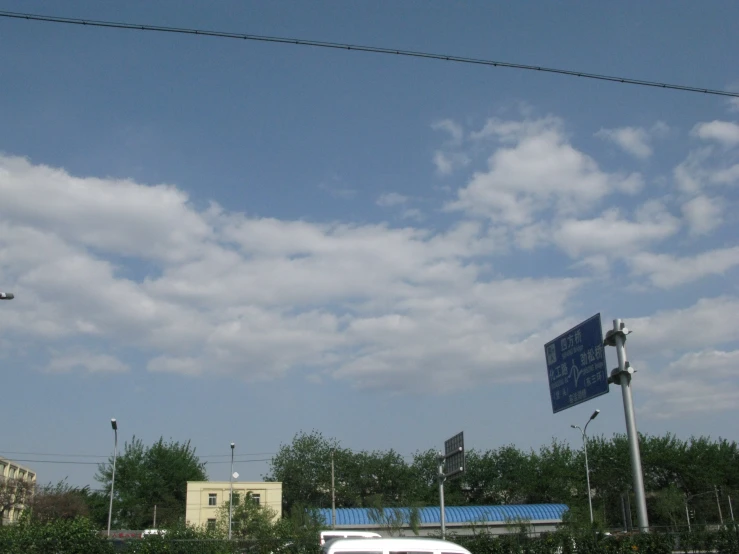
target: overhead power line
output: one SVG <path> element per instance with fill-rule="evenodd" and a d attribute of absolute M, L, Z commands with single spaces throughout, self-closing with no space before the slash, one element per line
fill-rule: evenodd
<path fill-rule="evenodd" d="M 100 465 L 102 462 L 95 462 L 71 460 L 51 460 L 35 459 L 7 458 L 5 459 L 11 462 L 25 462 L 38 463 L 61 464 L 84 465 Z M 251 459 L 247 460 L 235 460 L 234 463 L 241 464 L 255 462 L 264 462 L 272 460 L 270 459 Z M 231 461 L 205 461 L 206 465 L 221 464 L 229 464 Z"/>
<path fill-rule="evenodd" d="M 296 45 L 394 55 L 462 63 L 542 72 L 603 81 L 705 94 L 739 98 L 739 92 L 735 92 L 654 81 L 541 66 L 425 52 L 359 45 L 281 37 L 246 34 L 190 28 L 184 28 L 120 22 L 91 20 L 14 12 L 0 11 L 0 17 L 55 23 L 133 30 L 161 32 L 255 41 Z"/>
<path fill-rule="evenodd" d="M 104 455 L 82 454 L 53 453 L 33 452 L 10 451 L 0 452 L 0 456 L 13 455 L 49 456 L 67 457 L 86 458 L 109 458 L 111 454 Z M 273 452 L 260 452 L 256 453 L 251 453 L 237 454 L 234 459 L 237 461 L 249 461 L 251 460 L 242 458 L 246 456 L 262 456 L 276 454 Z M 198 455 L 198 459 L 213 458 L 230 458 L 230 454 L 213 454 L 209 455 Z"/>

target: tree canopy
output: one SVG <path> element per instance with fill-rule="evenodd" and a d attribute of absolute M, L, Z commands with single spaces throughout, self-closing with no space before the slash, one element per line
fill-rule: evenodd
<path fill-rule="evenodd" d="M 113 516 L 114 526 L 119 528 L 142 529 L 152 526 L 154 506 L 157 505 L 157 523 L 161 526 L 173 525 L 185 515 L 187 481 L 200 481 L 207 480 L 205 464 L 200 461 L 189 441 L 183 443 L 172 441 L 166 442 L 161 438 L 151 446 L 145 446 L 142 441 L 134 436 L 130 443 L 125 443 L 122 454 L 118 456 L 116 463 Z M 99 465 L 95 478 L 109 492 L 112 474 L 113 456 L 105 463 Z"/>
<path fill-rule="evenodd" d="M 331 506 L 331 454 L 333 450 L 335 470 L 335 498 L 337 507 L 384 507 L 438 505 L 437 459 L 434 450 L 417 452 L 406 458 L 393 450 L 352 452 L 335 439 L 325 437 L 318 431 L 297 433 L 290 444 L 283 444 L 272 460 L 267 480 L 283 482 L 283 509 L 286 514 L 307 507 L 326 508 Z M 686 526 L 686 503 L 695 523 L 716 523 L 719 517 L 716 495 L 725 515 L 729 513 L 728 496 L 739 499 L 739 449 L 736 442 L 702 437 L 683 440 L 670 434 L 663 436 L 641 435 L 640 442 L 650 524 L 658 526 Z M 576 517 L 588 518 L 587 491 L 583 450 L 555 440 L 536 451 L 524 451 L 511 444 L 485 451 L 472 449 L 466 453 L 466 472 L 462 479 L 446 481 L 445 504 L 450 505 L 565 503 Z M 599 435 L 588 439 L 588 450 L 594 517 L 602 526 L 619 527 L 624 524 L 622 513 L 635 503 L 630 493 L 632 480 L 627 440 L 622 434 L 608 438 Z"/>

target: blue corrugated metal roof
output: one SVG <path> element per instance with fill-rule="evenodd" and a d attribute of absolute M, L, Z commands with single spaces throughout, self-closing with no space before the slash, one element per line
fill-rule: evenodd
<path fill-rule="evenodd" d="M 519 519 L 535 521 L 545 520 L 554 521 L 561 521 L 564 512 L 569 508 L 563 504 L 530 504 L 528 505 L 472 506 L 450 506 L 445 508 L 446 523 L 475 523 L 504 522 Z M 337 508 L 336 513 L 336 524 L 341 526 L 358 525 L 370 525 L 374 523 L 369 516 L 369 508 Z M 425 507 L 419 508 L 421 524 L 431 524 L 440 522 L 440 507 Z M 328 526 L 331 521 L 331 509 L 320 509 L 319 513 Z M 400 508 L 406 518 L 410 512 L 409 508 Z"/>

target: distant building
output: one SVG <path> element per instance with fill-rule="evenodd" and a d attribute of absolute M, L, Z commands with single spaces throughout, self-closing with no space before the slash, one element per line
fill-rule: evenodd
<path fill-rule="evenodd" d="M 514 532 L 524 525 L 529 533 L 535 534 L 554 531 L 562 522 L 562 518 L 568 507 L 563 504 L 533 504 L 527 505 L 445 506 L 445 526 L 447 533 L 461 535 L 472 534 L 474 530 L 498 534 Z M 386 508 L 383 515 L 369 508 L 337 508 L 336 513 L 336 530 L 347 529 L 377 532 L 384 536 L 389 536 L 390 521 L 394 521 L 393 527 L 398 527 L 402 535 L 413 535 L 410 525 L 410 508 Z M 420 537 L 440 533 L 440 507 L 418 507 L 420 523 L 418 529 Z M 318 510 L 326 529 L 331 529 L 332 516 L 331 508 Z"/>
<path fill-rule="evenodd" d="M 2 519 L 0 524 L 7 524 L 16 521 L 25 507 L 23 503 L 23 499 L 16 494 L 18 482 L 24 485 L 27 490 L 27 494 L 32 494 L 36 481 L 36 472 L 13 461 L 0 457 L 0 510 L 2 513 Z"/>
<path fill-rule="evenodd" d="M 187 525 L 215 527 L 219 508 L 228 502 L 229 497 L 230 483 L 226 481 L 187 481 L 186 520 Z M 251 493 L 251 501 L 270 508 L 276 513 L 276 520 L 282 517 L 282 482 L 233 482 L 233 502 L 234 506 L 247 499 L 247 493 Z"/>

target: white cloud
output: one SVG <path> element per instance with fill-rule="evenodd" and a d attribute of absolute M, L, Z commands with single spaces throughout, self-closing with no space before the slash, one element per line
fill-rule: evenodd
<path fill-rule="evenodd" d="M 731 185 L 739 183 L 739 163 L 725 168 L 716 170 L 711 174 L 710 179 L 713 183 Z"/>
<path fill-rule="evenodd" d="M 681 191 L 690 194 L 696 194 L 703 190 L 710 185 L 733 185 L 739 183 L 739 164 L 734 164 L 732 156 L 728 152 L 718 150 L 710 145 L 690 152 L 684 161 L 675 168 L 673 173 L 677 184 Z"/>
<path fill-rule="evenodd" d="M 558 214 L 568 215 L 590 209 L 605 196 L 616 191 L 634 193 L 643 185 L 639 174 L 615 175 L 602 172 L 594 160 L 571 145 L 563 134 L 561 121 L 555 118 L 546 118 L 540 120 L 516 122 L 489 121 L 479 136 L 495 136 L 505 144 L 496 150 L 488 160 L 488 171 L 475 173 L 467 186 L 459 190 L 457 200 L 447 204 L 447 210 L 462 210 L 474 215 L 481 215 L 514 226 L 530 225 L 537 215 L 553 207 Z"/>
<path fill-rule="evenodd" d="M 415 208 L 411 208 L 403 211 L 401 215 L 402 219 L 411 219 L 417 221 L 422 221 L 426 218 L 423 213 L 420 209 Z"/>
<path fill-rule="evenodd" d="M 434 153 L 433 162 L 439 175 L 446 176 L 451 175 L 455 170 L 468 166 L 471 160 L 465 153 L 459 152 L 451 152 L 439 150 Z"/>
<path fill-rule="evenodd" d="M 683 415 L 692 413 L 734 410 L 739 402 L 739 382 L 736 378 L 736 368 L 739 363 L 739 350 L 725 351 L 707 349 L 689 353 L 670 363 L 666 369 L 656 374 L 645 373 L 644 378 L 640 380 L 640 386 L 651 394 L 645 406 L 645 411 L 658 417 L 672 418 L 677 414 Z"/>
<path fill-rule="evenodd" d="M 249 380 L 271 379 L 293 372 L 330 374 L 369 385 L 414 389 L 421 374 L 427 389 L 445 388 L 450 366 L 443 361 L 454 359 L 470 378 L 458 382 L 471 387 L 476 381 L 530 379 L 532 353 L 526 342 L 553 319 L 562 317 L 569 299 L 582 282 L 573 278 L 506 279 L 476 261 L 508 247 L 499 232 L 478 222 L 462 221 L 442 233 L 416 227 L 392 228 L 385 225 L 324 224 L 249 217 L 214 206 L 199 212 L 177 188 L 78 177 L 16 158 L 0 157 L 0 277 L 17 295 L 0 318 L 0 334 L 32 341 L 42 337 L 50 355 L 49 370 L 118 371 L 126 365 L 103 353 L 110 348 L 130 350 L 146 357 L 148 370 L 195 375 L 222 373 Z M 91 348 L 101 355 L 55 354 L 63 341 L 65 348 Z M 393 368 L 391 377 L 382 376 L 383 363 Z"/>
<path fill-rule="evenodd" d="M 614 208 L 603 212 L 600 217 L 587 220 L 565 219 L 553 233 L 553 241 L 570 256 L 575 258 L 585 254 L 596 254 L 603 253 L 609 256 L 629 254 L 646 248 L 649 244 L 661 241 L 675 234 L 679 229 L 680 224 L 678 219 L 671 215 L 659 201 L 649 201 L 636 211 L 636 218 L 632 221 L 622 218 L 618 210 Z"/>
<path fill-rule="evenodd" d="M 376 204 L 382 207 L 391 207 L 405 203 L 410 199 L 406 196 L 395 192 L 388 193 L 384 193 L 377 199 Z"/>
<path fill-rule="evenodd" d="M 627 326 L 635 332 L 629 336 L 628 342 L 638 350 L 641 356 L 648 357 L 655 354 L 672 354 L 676 352 L 686 352 L 697 349 L 703 349 L 739 341 L 739 298 L 732 296 L 719 296 L 712 298 L 701 298 L 694 304 L 686 308 L 659 311 L 652 316 L 631 318 L 626 321 Z"/>
<path fill-rule="evenodd" d="M 104 354 L 96 354 L 88 352 L 79 352 L 52 356 L 51 360 L 46 367 L 47 371 L 53 373 L 65 373 L 77 370 L 83 370 L 89 373 L 117 373 L 130 371 L 128 365 L 112 356 Z"/>
<path fill-rule="evenodd" d="M 628 153 L 640 159 L 648 159 L 653 153 L 652 148 L 649 143 L 649 134 L 642 128 L 628 127 L 613 129 L 602 129 L 597 132 L 595 136 L 611 141 Z"/>
<path fill-rule="evenodd" d="M 687 202 L 682 205 L 681 209 L 688 223 L 690 230 L 690 234 L 695 236 L 708 234 L 722 224 L 723 199 L 719 198 L 710 198 L 704 195 L 700 195 Z"/>
<path fill-rule="evenodd" d="M 4 157 L 0 166 L 3 196 L 0 206 L 0 215 L 6 222 L 29 227 L 40 225 L 64 239 L 85 247 L 98 248 L 118 255 L 152 258 L 170 262 L 182 261 L 202 253 L 203 247 L 212 236 L 212 231 L 205 221 L 191 209 L 187 195 L 172 185 L 147 186 L 124 180 L 73 177 L 64 171 L 41 165 L 33 165 L 26 159 L 15 157 Z"/>
<path fill-rule="evenodd" d="M 728 147 L 739 144 L 739 125 L 732 122 L 713 120 L 715 121 L 696 124 L 692 130 L 692 134 L 704 140 L 709 140 L 717 142 Z"/>
<path fill-rule="evenodd" d="M 445 119 L 432 124 L 432 129 L 445 131 L 449 134 L 450 140 L 446 141 L 443 149 L 439 149 L 434 153 L 433 160 L 437 173 L 442 176 L 449 176 L 457 170 L 467 166 L 471 161 L 470 157 L 464 152 L 461 149 L 464 139 L 464 131 L 461 125 L 450 119 Z"/>
<path fill-rule="evenodd" d="M 647 159 L 652 155 L 653 149 L 651 144 L 654 138 L 665 138 L 670 132 L 670 128 L 663 121 L 658 121 L 651 128 L 647 129 L 640 127 L 625 127 L 610 129 L 602 129 L 595 133 L 595 136 L 612 142 L 628 153 L 639 159 Z"/>
<path fill-rule="evenodd" d="M 710 275 L 722 275 L 727 271 L 739 265 L 739 247 L 710 250 L 695 256 L 679 258 L 675 256 L 666 254 L 638 253 L 628 258 L 628 262 L 632 268 L 633 273 L 640 275 L 647 275 L 655 286 L 666 289 L 693 282 Z"/>
<path fill-rule="evenodd" d="M 464 133 L 462 126 L 450 119 L 444 119 L 432 124 L 432 129 L 446 131 L 450 136 L 451 142 L 455 145 L 462 144 Z"/>

